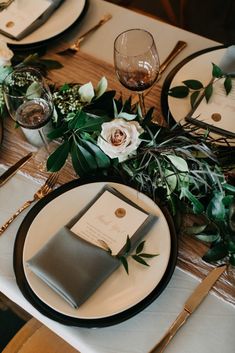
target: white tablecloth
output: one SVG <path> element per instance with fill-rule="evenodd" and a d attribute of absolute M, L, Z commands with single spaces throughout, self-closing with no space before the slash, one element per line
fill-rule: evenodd
<path fill-rule="evenodd" d="M 183 307 L 183 303 L 199 282 L 177 268 L 170 282 L 164 292 L 146 309 L 134 317 L 120 324 L 106 328 L 94 329 L 89 329 L 65 326 L 47 318 L 38 312 L 22 295 L 16 284 L 13 268 L 13 255 L 14 241 L 17 230 L 27 211 L 26 211 L 10 226 L 0 238 L 0 291 L 54 331 L 83 353 L 146 353 L 160 338 L 174 320 Z M 209 295 L 174 339 L 168 350 L 169 353 L 198 353 L 208 353 L 210 349 L 215 353 L 231 353 L 234 347 L 235 339 L 233 333 L 235 321 L 235 308 L 213 295 Z M 16 208 L 22 204 L 26 199 L 30 199 L 39 186 L 38 182 L 29 178 L 25 175 L 19 173 L 0 189 L 0 224 L 4 223 Z M 5 169 L 0 168 L 0 173 Z"/>
<path fill-rule="evenodd" d="M 157 342 L 182 309 L 184 302 L 199 282 L 176 267 L 173 277 L 164 292 L 146 309 L 134 317 L 120 324 L 106 328 L 94 329 L 89 329 L 65 326 L 47 318 L 38 312 L 22 295 L 16 284 L 12 263 L 13 255 L 14 239 L 20 223 L 26 212 L 18 218 L 0 238 L 0 291 L 54 331 L 82 353 L 147 353 Z M 158 47 L 161 61 L 163 60 L 178 40 L 185 40 L 189 45 L 171 65 L 166 73 L 175 65 L 184 58 L 195 51 L 219 44 L 212 41 L 125 9 L 99 0 L 90 0 L 90 6 L 87 14 L 81 25 L 77 34 L 81 34 L 98 20 L 105 13 L 111 13 L 114 17 L 82 44 L 81 50 L 108 62 L 112 63 L 113 47 L 113 42 L 116 35 L 127 28 L 142 27 L 152 32 Z M 234 351 L 235 341 L 234 331 L 235 323 L 235 307 L 210 294 L 205 300 L 180 331 L 169 346 L 167 352 L 172 353 L 207 353 L 211 351 L 215 353 L 230 353 Z M 4 222 L 21 203 L 32 196 L 39 184 L 35 181 L 19 173 L 6 184 L 0 188 L 0 225 Z M 4 169 L 3 165 L 0 172 Z"/>

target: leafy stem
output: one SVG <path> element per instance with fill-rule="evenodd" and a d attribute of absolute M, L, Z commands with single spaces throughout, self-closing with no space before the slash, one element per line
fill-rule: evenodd
<path fill-rule="evenodd" d="M 131 241 L 128 235 L 126 241 L 126 242 L 123 250 L 121 255 L 115 255 L 115 256 L 122 264 L 127 274 L 129 274 L 129 268 L 127 258 L 127 256 L 129 256 L 134 260 L 142 265 L 146 266 L 150 266 L 149 265 L 145 260 L 150 259 L 159 255 L 160 254 L 150 254 L 143 252 L 145 243 L 145 240 L 140 243 L 137 247 L 134 254 L 130 254 L 131 250 Z M 102 240 L 98 240 L 101 246 L 105 250 L 112 256 L 112 251 L 106 242 Z"/>
<path fill-rule="evenodd" d="M 204 96 L 207 102 L 208 103 L 213 93 L 213 85 L 219 80 L 224 79 L 224 83 L 223 85 L 226 95 L 230 93 L 232 89 L 232 79 L 235 75 L 227 73 L 224 73 L 220 67 L 213 63 L 212 64 L 212 78 L 208 84 L 204 86 L 201 81 L 195 79 L 191 79 L 183 81 L 183 85 L 176 86 L 169 89 L 168 94 L 169 95 L 176 98 L 184 98 L 190 96 L 190 103 L 192 108 L 194 108 L 197 102 L 199 97 Z"/>

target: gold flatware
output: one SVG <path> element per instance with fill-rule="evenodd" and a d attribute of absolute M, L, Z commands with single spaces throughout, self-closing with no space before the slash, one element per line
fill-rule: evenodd
<path fill-rule="evenodd" d="M 158 79 L 159 80 L 162 74 L 173 60 L 187 45 L 187 43 L 183 41 L 178 41 L 172 50 L 168 55 L 161 65 L 160 64 Z M 134 105 L 138 103 L 139 102 L 139 98 L 138 95 L 135 95 L 132 99 L 132 105 Z M 144 91 L 144 96 L 148 95 L 153 87 L 155 86 L 153 85 L 150 89 L 145 92 Z"/>
<path fill-rule="evenodd" d="M 55 184 L 58 178 L 58 173 L 52 173 L 48 178 L 44 184 L 37 190 L 33 197 L 33 199 L 27 201 L 16 211 L 0 229 L 0 235 L 2 235 L 4 231 L 5 231 L 14 220 L 20 214 L 34 202 L 41 199 L 47 195 L 52 191 Z"/>
<path fill-rule="evenodd" d="M 69 47 L 68 48 L 57 53 L 57 54 L 61 55 L 65 55 L 70 53 L 74 53 L 73 54 L 80 50 L 80 44 L 87 36 L 89 34 L 96 30 L 113 17 L 112 16 L 111 14 L 106 14 L 99 22 L 78 38 L 77 39 L 74 44 L 73 44 Z"/>
<path fill-rule="evenodd" d="M 30 153 L 23 157 L 13 165 L 6 170 L 0 177 L 0 187 L 4 185 L 11 177 L 15 175 L 18 170 L 23 166 L 32 158 L 33 154 L 31 151 Z"/>
<path fill-rule="evenodd" d="M 166 333 L 158 343 L 149 353 L 162 353 L 181 326 L 185 323 L 188 318 L 197 308 L 206 296 L 211 288 L 227 267 L 226 265 L 214 268 L 200 284 L 196 288 L 189 298 L 187 300 L 184 305 L 184 309 L 178 316 L 174 322 Z"/>

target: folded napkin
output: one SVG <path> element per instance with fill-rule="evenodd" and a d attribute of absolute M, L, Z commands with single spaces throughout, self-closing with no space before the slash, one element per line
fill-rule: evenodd
<path fill-rule="evenodd" d="M 204 96 L 196 107 L 185 119 L 187 121 L 202 128 L 207 129 L 213 132 L 228 138 L 235 138 L 235 124 L 233 123 L 234 119 L 235 105 L 235 78 L 232 78 L 233 86 L 231 92 L 227 95 L 224 88 L 224 79 L 219 80 L 215 80 L 213 84 L 213 93 L 208 103 Z M 225 53 L 220 61 L 217 65 L 221 68 L 224 73 L 231 74 L 235 74 L 235 44 L 226 49 Z"/>
<path fill-rule="evenodd" d="M 27 263 L 31 270 L 41 279 L 69 303 L 72 307 L 77 308 L 87 300 L 103 282 L 114 271 L 120 266 L 120 260 L 115 256 L 110 255 L 108 251 L 95 245 L 76 234 L 71 230 L 105 192 L 108 191 L 133 207 L 146 215 L 144 222 L 139 226 L 131 237 L 131 250 L 133 250 L 142 237 L 147 233 L 157 218 L 156 216 L 149 214 L 117 191 L 109 186 L 105 186 L 92 201 L 55 234 Z M 122 255 L 125 249 L 125 243 L 118 254 Z"/>
<path fill-rule="evenodd" d="M 0 13 L 0 33 L 16 40 L 20 40 L 35 30 L 44 23 L 45 23 L 54 11 L 60 4 L 64 0 L 40 0 L 36 1 L 22 0 L 14 0 L 7 8 Z"/>

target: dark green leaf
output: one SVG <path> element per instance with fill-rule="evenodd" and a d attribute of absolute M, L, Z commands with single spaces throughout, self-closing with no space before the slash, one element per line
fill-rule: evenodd
<path fill-rule="evenodd" d="M 76 143 L 77 153 L 77 158 L 85 165 L 87 165 L 87 172 L 92 171 L 97 169 L 97 164 L 95 159 L 93 155 L 85 148 L 80 144 L 78 143 Z"/>
<path fill-rule="evenodd" d="M 145 241 L 142 241 L 138 246 L 136 249 L 136 254 L 138 254 L 143 250 L 145 243 Z"/>
<path fill-rule="evenodd" d="M 60 170 L 63 166 L 65 163 L 69 153 L 69 143 L 70 142 L 66 141 L 61 145 L 48 157 L 47 162 L 47 170 L 51 172 L 55 172 Z"/>
<path fill-rule="evenodd" d="M 75 171 L 80 177 L 86 175 L 89 171 L 85 158 L 84 159 L 83 155 L 79 154 L 79 151 L 76 144 L 73 141 L 71 149 L 72 164 Z"/>
<path fill-rule="evenodd" d="M 207 251 L 207 253 L 203 256 L 203 260 L 207 262 L 214 262 L 222 259 L 227 255 L 227 251 L 226 247 L 223 242 L 219 242 Z"/>
<path fill-rule="evenodd" d="M 158 254 L 153 254 L 142 253 L 138 254 L 139 257 L 146 258 L 152 258 L 160 255 Z"/>
<path fill-rule="evenodd" d="M 124 249 L 124 254 L 127 255 L 128 255 L 131 249 L 131 242 L 129 236 L 127 236 L 126 243 Z"/>
<path fill-rule="evenodd" d="M 235 254 L 231 254 L 229 258 L 229 263 L 233 266 L 235 266 Z"/>
<path fill-rule="evenodd" d="M 235 240 L 230 239 L 228 242 L 227 247 L 229 251 L 230 252 L 234 254 L 235 254 Z"/>
<path fill-rule="evenodd" d="M 209 203 L 207 207 L 206 214 L 207 212 L 208 217 L 214 219 L 218 220 L 223 221 L 225 217 L 225 211 L 226 213 L 225 207 L 223 203 L 223 199 L 224 195 L 223 194 L 218 192 L 219 193 L 215 193 L 214 196 Z"/>
<path fill-rule="evenodd" d="M 132 258 L 139 263 L 146 266 L 149 266 L 149 264 L 143 259 L 139 256 L 137 255 L 131 255 Z"/>
<path fill-rule="evenodd" d="M 206 85 L 205 92 L 205 96 L 207 103 L 208 103 L 211 96 L 213 92 L 213 85 L 211 82 L 207 87 Z"/>
<path fill-rule="evenodd" d="M 168 95 L 169 95 L 176 98 L 183 98 L 188 96 L 189 92 L 189 88 L 186 86 L 177 86 L 170 88 L 170 90 L 168 91 Z"/>
<path fill-rule="evenodd" d="M 232 81 L 231 77 L 226 77 L 224 83 L 224 87 L 227 95 L 229 94 L 232 88 Z"/>
<path fill-rule="evenodd" d="M 191 202 L 193 209 L 194 213 L 199 214 L 200 214 L 204 211 L 204 207 L 202 203 L 196 198 L 196 196 L 191 193 L 186 187 L 182 187 L 181 189 L 181 193 L 180 198 L 185 197 Z"/>
<path fill-rule="evenodd" d="M 44 65 L 48 70 L 59 69 L 63 67 L 63 65 L 59 62 L 54 60 L 48 59 L 39 59 L 38 61 Z"/>
<path fill-rule="evenodd" d="M 109 168 L 110 164 L 110 160 L 109 158 L 98 146 L 91 142 L 87 140 L 83 140 L 83 143 L 90 152 L 92 152 L 96 160 L 96 162 L 98 166 L 98 168 L 105 169 L 105 168 Z"/>
<path fill-rule="evenodd" d="M 187 227 L 186 229 L 186 233 L 189 235 L 194 235 L 199 234 L 204 231 L 207 226 L 207 224 L 204 224 L 200 225 L 194 225 L 190 227 Z"/>
<path fill-rule="evenodd" d="M 63 125 L 53 130 L 47 134 L 47 137 L 52 140 L 55 139 L 62 137 L 63 135 L 67 130 L 67 125 Z"/>
<path fill-rule="evenodd" d="M 213 77 L 218 78 L 219 78 L 223 76 L 223 72 L 220 68 L 220 67 L 213 63 L 212 62 L 213 67 L 212 69 L 212 73 Z"/>
<path fill-rule="evenodd" d="M 194 108 L 195 104 L 200 93 L 200 91 L 196 91 L 192 93 L 190 97 L 190 103 L 192 108 Z"/>
<path fill-rule="evenodd" d="M 201 90 L 199 89 L 203 88 L 203 84 L 200 81 L 192 79 L 190 80 L 186 80 L 182 82 L 189 88 L 195 90 Z"/>
<path fill-rule="evenodd" d="M 124 256 L 120 256 L 122 257 L 119 257 L 119 259 L 124 267 L 127 274 L 129 274 L 128 262 L 127 261 L 125 257 Z"/>

